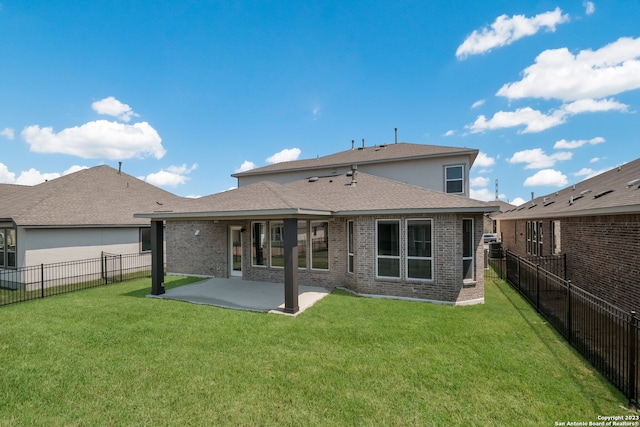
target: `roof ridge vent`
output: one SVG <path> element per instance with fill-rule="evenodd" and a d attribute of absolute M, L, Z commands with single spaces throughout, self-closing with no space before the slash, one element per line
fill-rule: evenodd
<path fill-rule="evenodd" d="M 601 192 L 595 195 L 594 194 L 594 199 L 596 199 L 606 195 L 614 191 L 614 190 L 609 189 Z"/>

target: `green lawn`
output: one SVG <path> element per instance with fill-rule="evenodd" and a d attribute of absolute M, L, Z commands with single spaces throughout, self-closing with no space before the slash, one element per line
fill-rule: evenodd
<path fill-rule="evenodd" d="M 597 421 L 598 415 L 626 414 L 626 400 L 593 370 L 506 284 L 486 284 L 486 305 L 453 307 L 403 301 L 358 298 L 338 290 L 297 317 L 239 311 L 144 297 L 151 287 L 148 278 L 0 308 L 0 425 L 84 426 L 105 425 L 359 425 L 531 425 L 552 426 L 556 422 Z M 168 278 L 167 288 L 184 283 L 190 279 Z"/>

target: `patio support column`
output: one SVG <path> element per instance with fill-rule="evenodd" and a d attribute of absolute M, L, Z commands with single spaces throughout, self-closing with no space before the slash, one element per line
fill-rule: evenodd
<path fill-rule="evenodd" d="M 151 240 L 152 262 L 151 271 L 152 269 L 152 295 L 160 295 L 165 293 L 164 284 L 164 232 L 163 221 L 151 220 Z"/>
<path fill-rule="evenodd" d="M 285 284 L 285 305 L 284 312 L 293 314 L 299 312 L 298 295 L 298 237 L 297 218 L 288 218 L 284 220 L 284 262 Z"/>

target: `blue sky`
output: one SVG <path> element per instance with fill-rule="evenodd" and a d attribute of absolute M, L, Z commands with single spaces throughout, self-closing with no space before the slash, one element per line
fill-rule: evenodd
<path fill-rule="evenodd" d="M 123 162 L 123 171 L 182 196 L 204 196 L 236 186 L 232 173 L 278 161 L 317 157 L 352 148 L 351 140 L 368 145 L 393 143 L 395 127 L 402 142 L 476 148 L 481 152 L 471 172 L 472 198 L 494 200 L 497 179 L 500 199 L 518 204 L 534 195 L 547 194 L 639 157 L 640 59 L 640 1 L 315 1 L 190 1 L 160 2 L 98 1 L 0 1 L 0 182 L 31 185 L 86 167 Z"/>

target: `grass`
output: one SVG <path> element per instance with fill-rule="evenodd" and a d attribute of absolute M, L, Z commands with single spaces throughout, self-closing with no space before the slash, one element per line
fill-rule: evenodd
<path fill-rule="evenodd" d="M 297 317 L 247 312 L 144 297 L 150 290 L 150 279 L 138 280 L 0 308 L 0 425 L 306 425 L 553 425 L 557 421 L 596 421 L 599 415 L 626 414 L 626 400 L 584 361 L 504 282 L 486 283 L 486 304 L 472 307 L 450 307 L 423 303 L 361 298 L 337 290 Z M 167 279 L 167 289 L 193 280 L 173 277 Z"/>

